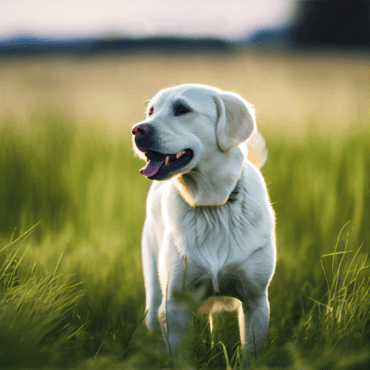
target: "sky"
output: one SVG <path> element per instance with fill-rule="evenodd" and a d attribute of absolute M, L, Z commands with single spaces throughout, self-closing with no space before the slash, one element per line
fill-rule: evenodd
<path fill-rule="evenodd" d="M 292 11 L 293 0 L 163 0 L 159 1 L 141 0 L 0 0 L 0 40 L 22 35 L 57 38 L 78 38 L 123 35 L 136 37 L 140 36 L 157 35 L 211 36 L 229 39 L 236 39 L 248 36 L 251 32 L 261 29 L 278 27 L 286 22 Z"/>

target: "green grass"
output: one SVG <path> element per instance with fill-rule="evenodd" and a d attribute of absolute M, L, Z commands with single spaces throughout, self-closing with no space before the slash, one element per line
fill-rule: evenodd
<path fill-rule="evenodd" d="M 55 111 L 31 116 L 25 128 L 13 115 L 0 121 L 0 192 L 1 196 L 0 221 L 0 367 L 61 367 L 113 369 L 117 368 L 157 369 L 165 366 L 167 361 L 160 332 L 151 335 L 143 328 L 144 298 L 140 245 L 141 232 L 145 214 L 145 197 L 151 183 L 137 172 L 143 164 L 132 154 L 129 130 L 124 137 L 110 135 L 101 121 L 82 126 L 71 118 Z M 370 177 L 366 162 L 370 155 L 370 132 L 356 132 L 340 139 L 335 135 L 322 138 L 315 130 L 316 122 L 308 123 L 304 141 L 292 141 L 288 134 L 273 135 L 263 131 L 263 122 L 259 122 L 269 148 L 269 158 L 263 172 L 276 215 L 278 258 L 276 272 L 269 289 L 271 316 L 269 334 L 264 348 L 254 368 L 314 369 L 365 368 L 370 359 L 366 351 L 370 344 L 370 288 L 367 255 L 370 251 L 370 196 L 369 191 Z M 219 317 L 220 322 L 227 319 L 227 325 L 219 326 L 212 341 L 206 319 L 194 316 L 195 334 L 190 355 L 182 363 L 200 369 L 238 368 L 240 350 L 236 316 L 224 314 Z M 26 231 L 39 222 L 32 231 Z"/>

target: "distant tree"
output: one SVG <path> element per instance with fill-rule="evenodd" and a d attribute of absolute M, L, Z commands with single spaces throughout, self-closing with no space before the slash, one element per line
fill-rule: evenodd
<path fill-rule="evenodd" d="M 297 45 L 313 45 L 358 46 L 370 45 L 370 1 L 349 0 L 345 1 L 318 1 L 298 1 L 297 4 L 296 12 L 290 32 L 292 41 Z"/>

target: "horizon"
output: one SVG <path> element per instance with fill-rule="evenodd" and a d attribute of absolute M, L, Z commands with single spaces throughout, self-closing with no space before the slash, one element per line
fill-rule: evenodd
<path fill-rule="evenodd" d="M 61 40 L 105 38 L 143 38 L 155 36 L 163 37 L 215 38 L 233 41 L 247 38 L 254 33 L 266 29 L 276 29 L 286 26 L 292 16 L 293 4 L 286 0 L 270 0 L 252 1 L 247 4 L 241 0 L 234 0 L 226 4 L 219 0 L 205 0 L 201 3 L 194 1 L 174 3 L 169 0 L 164 0 L 154 6 L 149 6 L 145 0 L 138 0 L 135 4 L 131 4 L 116 0 L 108 0 L 104 2 L 94 0 L 88 1 L 89 7 L 86 7 L 86 1 L 66 0 L 62 2 L 53 0 L 17 0 L 2 0 L 0 4 L 2 8 L 0 15 L 0 40 L 4 41 L 21 38 L 36 39 Z"/>

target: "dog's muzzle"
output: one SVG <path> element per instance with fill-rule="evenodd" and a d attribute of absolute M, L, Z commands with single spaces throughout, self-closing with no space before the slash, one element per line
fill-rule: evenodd
<path fill-rule="evenodd" d="M 132 133 L 135 137 L 135 143 L 138 149 L 139 150 L 144 153 L 147 159 L 147 163 L 145 167 L 140 170 L 140 173 L 152 180 L 166 180 L 176 171 L 190 162 L 193 157 L 193 151 L 190 149 L 186 149 L 174 154 L 167 154 L 159 152 L 158 140 L 155 140 L 156 136 L 154 129 L 148 124 L 142 123 L 144 124 L 139 124 L 133 127 Z"/>

